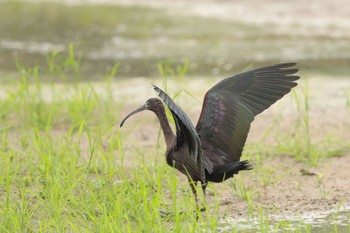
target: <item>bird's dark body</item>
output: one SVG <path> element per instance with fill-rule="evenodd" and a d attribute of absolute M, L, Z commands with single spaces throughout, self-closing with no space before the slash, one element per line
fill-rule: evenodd
<path fill-rule="evenodd" d="M 126 116 L 122 122 L 121 127 L 129 116 L 146 109 L 154 112 L 159 119 L 166 142 L 166 163 L 175 168 L 188 177 L 192 190 L 196 196 L 195 183 L 201 182 L 204 193 L 208 181 L 213 182 L 221 182 L 232 177 L 240 171 L 253 169 L 247 161 L 240 161 L 241 154 L 252 122 L 255 117 L 289 92 L 297 85 L 296 81 L 300 77 L 293 75 L 299 70 L 291 68 L 295 63 L 284 63 L 249 71 L 224 79 L 211 88 L 206 94 L 204 98 L 202 110 L 196 128 L 188 117 L 173 101 L 169 96 L 156 86 L 153 87 L 170 110 L 174 118 L 176 129 L 176 134 L 173 133 L 166 117 L 164 106 L 158 98 L 150 98 L 145 105 Z"/>
<path fill-rule="evenodd" d="M 190 156 L 189 151 L 187 147 L 181 147 L 179 148 L 173 147 L 170 151 L 166 153 L 166 161 L 168 165 L 178 170 L 182 173 L 187 176 L 190 176 L 191 180 L 196 181 L 204 181 L 206 177 L 203 177 L 204 172 L 204 168 L 202 164 L 202 162 L 200 158 L 198 158 L 199 161 L 197 162 L 195 167 L 191 167 L 192 163 L 185 160 L 187 156 L 183 156 L 179 158 L 178 154 L 186 155 Z"/>
<path fill-rule="evenodd" d="M 241 170 L 246 170 L 250 168 L 248 161 L 243 161 L 228 163 L 219 158 L 222 158 L 221 154 L 212 149 L 212 151 L 203 144 L 201 145 L 202 152 L 206 152 L 208 155 L 201 156 L 198 160 L 196 164 L 197 166 L 193 168 L 190 166 L 193 164 L 185 160 L 190 155 L 187 147 L 183 147 L 177 148 L 174 146 L 168 151 L 166 153 L 166 161 L 168 165 L 178 170 L 186 176 L 190 176 L 190 180 L 195 181 L 199 181 L 205 183 L 209 181 L 218 183 L 232 177 L 236 174 Z M 214 172 L 209 173 L 205 168 L 208 163 L 212 163 L 212 161 L 205 161 L 205 158 L 213 158 L 215 154 L 219 161 L 216 161 L 215 164 L 218 164 L 213 168 Z M 178 156 L 180 153 L 182 156 Z"/>

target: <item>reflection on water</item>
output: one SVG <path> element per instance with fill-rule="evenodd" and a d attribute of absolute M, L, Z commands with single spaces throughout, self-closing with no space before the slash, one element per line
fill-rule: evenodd
<path fill-rule="evenodd" d="M 9 41 L 4 40 L 0 41 L 0 47 L 3 49 L 16 51 L 20 52 L 21 51 L 27 53 L 37 53 L 45 55 L 45 54 L 56 51 L 59 52 L 63 51 L 65 49 L 65 45 L 61 44 L 54 44 L 47 42 L 31 42 L 27 41 L 23 42 L 19 41 Z"/>

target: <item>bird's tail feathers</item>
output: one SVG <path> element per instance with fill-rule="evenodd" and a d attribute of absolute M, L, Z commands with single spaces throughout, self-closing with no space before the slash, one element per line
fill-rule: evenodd
<path fill-rule="evenodd" d="M 231 165 L 230 169 L 232 172 L 235 171 L 240 172 L 238 171 L 247 170 L 252 170 L 253 168 L 253 167 L 249 162 L 248 160 L 243 160 L 245 161 L 240 161 Z"/>
<path fill-rule="evenodd" d="M 245 170 L 252 170 L 253 168 L 253 167 L 249 162 L 248 160 L 244 160 L 244 161 L 235 162 L 230 164 L 226 164 L 220 167 L 221 168 L 217 170 L 219 170 L 223 173 L 227 173 L 236 174 L 240 171 Z"/>

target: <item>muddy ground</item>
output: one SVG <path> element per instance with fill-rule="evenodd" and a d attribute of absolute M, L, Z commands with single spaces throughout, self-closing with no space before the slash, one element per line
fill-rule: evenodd
<path fill-rule="evenodd" d="M 262 207 L 272 213 L 288 217 L 293 216 L 298 216 L 310 212 L 336 211 L 339 207 L 349 208 L 350 200 L 350 178 L 348 165 L 350 161 L 350 155 L 344 155 L 324 161 L 316 168 L 309 168 L 304 164 L 288 157 L 281 157 L 271 158 L 263 161 L 263 166 L 273 169 L 275 176 L 279 177 L 277 181 L 266 186 L 257 180 L 248 176 L 248 172 L 239 175 L 245 176 L 245 185 L 252 187 L 260 192 L 260 196 L 256 196 L 253 200 L 256 205 Z M 232 217 L 243 216 L 247 214 L 248 204 L 231 191 L 221 192 L 222 204 L 221 209 L 225 212 L 230 214 Z M 220 189 L 220 185 L 214 185 L 215 188 Z M 304 174 L 302 171 L 308 171 Z"/>

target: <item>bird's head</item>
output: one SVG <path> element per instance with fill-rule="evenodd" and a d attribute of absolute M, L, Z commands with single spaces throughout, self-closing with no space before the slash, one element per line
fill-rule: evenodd
<path fill-rule="evenodd" d="M 164 106 L 163 105 L 160 99 L 154 98 L 149 98 L 145 103 L 145 104 L 131 112 L 123 119 L 120 125 L 120 127 L 122 127 L 126 120 L 133 115 L 144 110 L 149 110 L 154 112 L 162 106 Z"/>

